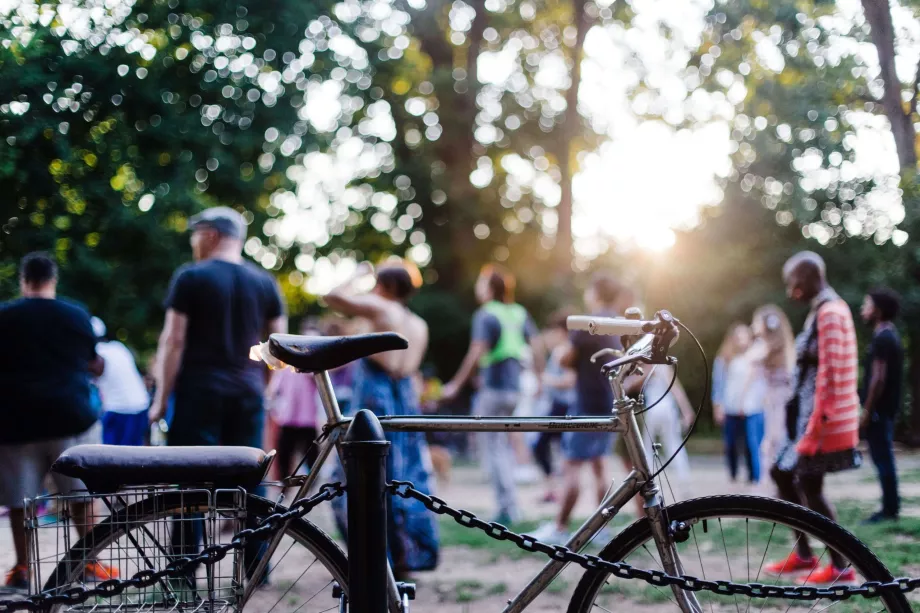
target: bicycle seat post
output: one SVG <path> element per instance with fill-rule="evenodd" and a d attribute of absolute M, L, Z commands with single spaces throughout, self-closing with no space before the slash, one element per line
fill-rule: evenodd
<path fill-rule="evenodd" d="M 333 424 L 343 421 L 343 416 L 334 393 L 333 385 L 330 377 L 328 371 L 320 371 L 312 374 L 329 424 Z"/>

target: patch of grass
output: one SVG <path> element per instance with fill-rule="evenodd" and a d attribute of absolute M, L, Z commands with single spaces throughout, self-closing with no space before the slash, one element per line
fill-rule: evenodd
<path fill-rule="evenodd" d="M 454 585 L 455 593 L 455 601 L 459 603 L 465 603 L 477 601 L 485 596 L 492 596 L 504 593 L 508 590 L 506 583 L 498 583 L 486 585 L 477 580 L 460 580 Z"/>
<path fill-rule="evenodd" d="M 491 585 L 486 591 L 486 595 L 497 595 L 502 594 L 508 591 L 507 583 L 506 585 L 504 582 Z"/>

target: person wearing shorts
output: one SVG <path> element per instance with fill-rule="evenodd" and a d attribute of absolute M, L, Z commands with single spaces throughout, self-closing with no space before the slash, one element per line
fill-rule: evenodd
<path fill-rule="evenodd" d="M 609 485 L 603 458 L 612 450 L 614 435 L 610 432 L 567 431 L 563 433 L 561 443 L 564 458 L 563 473 L 563 496 L 558 514 L 554 522 L 545 524 L 534 532 L 533 536 L 542 541 L 561 543 L 567 541 L 569 520 L 580 494 L 580 476 L 583 466 L 589 465 L 594 478 L 596 492 L 599 501 L 603 500 Z M 572 331 L 569 336 L 569 347 L 562 361 L 563 365 L 574 369 L 576 373 L 576 400 L 574 413 L 581 416 L 609 416 L 612 412 L 613 400 L 611 391 L 598 365 L 591 362 L 591 356 L 604 348 L 621 349 L 618 337 L 591 334 L 585 331 Z M 584 295 L 585 306 L 593 316 L 616 317 L 615 307 L 623 287 L 609 275 L 601 273 L 594 277 Z"/>
<path fill-rule="evenodd" d="M 148 438 L 149 423 L 148 418 L 149 395 L 142 376 L 137 367 L 133 354 L 124 344 L 117 340 L 107 338 L 107 329 L 103 321 L 97 317 L 91 319 L 97 341 L 96 350 L 106 363 L 104 373 L 95 381 L 100 393 L 103 412 L 101 418 L 103 443 L 109 445 L 143 446 Z"/>
<path fill-rule="evenodd" d="M 59 455 L 73 445 L 100 442 L 98 407 L 91 402 L 90 376 L 102 374 L 104 363 L 95 350 L 96 340 L 87 311 L 77 304 L 56 297 L 57 265 L 46 253 L 30 253 L 20 263 L 19 280 L 22 297 L 0 306 L 0 336 L 14 351 L 0 352 L 0 388 L 5 391 L 0 413 L 0 505 L 9 507 L 16 564 L 6 575 L 6 586 L 17 589 L 29 588 L 24 519 L 24 499 L 41 495 L 43 479 Z M 76 503 L 71 506 L 74 523 L 81 536 L 86 527 L 87 503 Z M 113 579 L 114 571 L 97 562 L 86 567 L 86 574 L 97 579 Z M 52 474 L 55 485 L 63 493 L 84 488 L 79 481 Z"/>

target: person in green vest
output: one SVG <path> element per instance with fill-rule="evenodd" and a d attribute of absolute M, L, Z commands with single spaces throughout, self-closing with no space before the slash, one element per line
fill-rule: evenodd
<path fill-rule="evenodd" d="M 487 265 L 482 270 L 475 286 L 476 297 L 482 306 L 473 315 L 471 339 L 469 349 L 459 369 L 451 381 L 444 386 L 442 397 L 448 400 L 456 397 L 462 388 L 478 370 L 480 377 L 480 385 L 474 401 L 473 414 L 485 416 L 511 416 L 518 404 L 521 393 L 521 374 L 527 361 L 532 359 L 534 369 L 538 375 L 542 372 L 544 359 L 536 326 L 524 307 L 514 302 L 515 279 L 510 273 L 496 265 Z M 497 501 L 496 521 L 507 524 L 519 519 L 513 471 L 515 460 L 508 434 L 503 432 L 487 432 L 480 435 L 480 451 L 495 490 Z"/>

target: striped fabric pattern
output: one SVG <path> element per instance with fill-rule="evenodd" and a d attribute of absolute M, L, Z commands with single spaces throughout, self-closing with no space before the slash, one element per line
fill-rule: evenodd
<path fill-rule="evenodd" d="M 810 418 L 804 435 L 797 446 L 797 451 L 804 456 L 853 449 L 858 445 L 858 424 L 859 410 L 858 387 L 858 348 L 852 315 L 847 304 L 839 298 L 827 302 L 820 307 L 816 316 L 818 347 L 818 364 L 813 412 Z"/>

